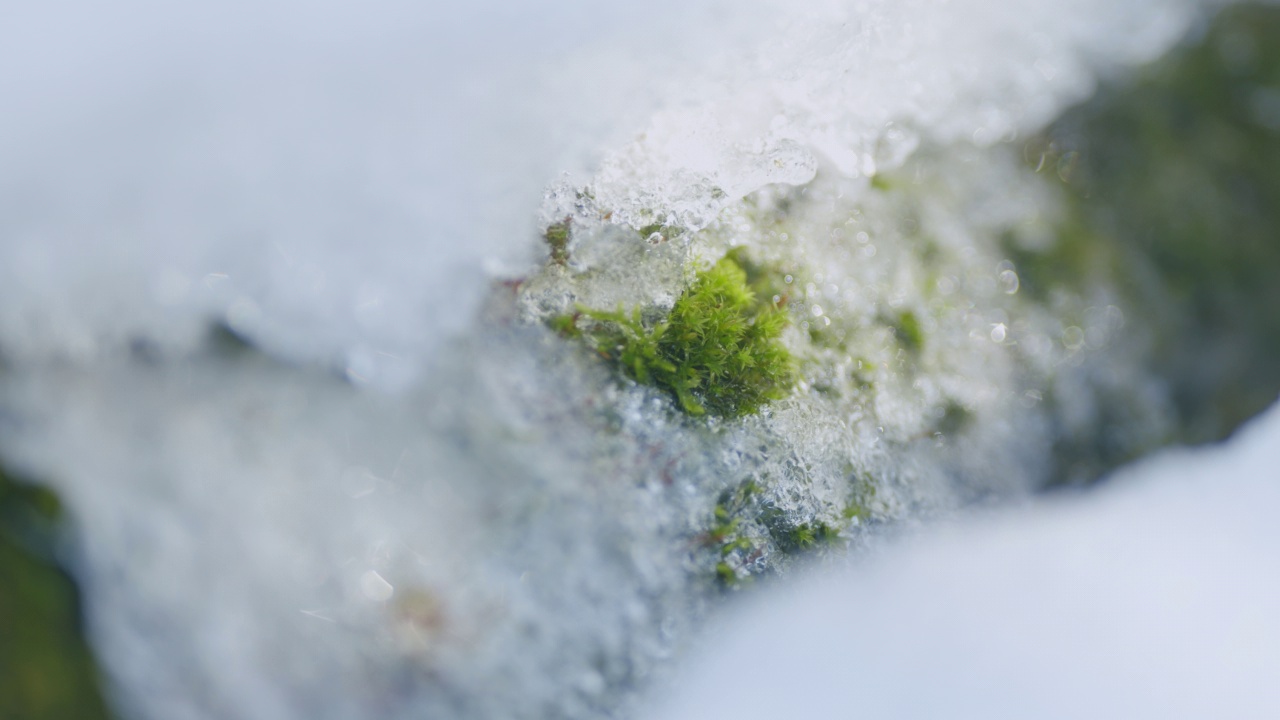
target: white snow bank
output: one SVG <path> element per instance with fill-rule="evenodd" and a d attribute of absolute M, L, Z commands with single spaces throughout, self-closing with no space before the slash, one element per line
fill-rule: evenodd
<path fill-rule="evenodd" d="M 0 297 L 0 343 L 9 355 L 90 357 L 138 336 L 161 347 L 188 348 L 211 316 L 225 319 L 271 352 L 294 359 L 338 364 L 354 378 L 393 387 L 412 381 L 439 342 L 468 323 L 488 273 L 527 267 L 542 190 L 568 170 L 581 182 L 594 176 L 598 194 L 624 220 L 657 211 L 704 223 L 717 209 L 770 182 L 805 182 L 822 162 L 854 175 L 902 157 L 920 131 L 990 143 L 1046 121 L 1056 109 L 1088 92 L 1096 69 L 1122 66 L 1152 55 L 1179 35 L 1196 3 L 1184 0 L 1043 2 L 809 2 L 606 4 L 566 0 L 528 5 L 497 3 L 230 2 L 204 7 L 131 0 L 110 5 L 64 0 L 12 5 L 0 16 Z"/>
<path fill-rule="evenodd" d="M 1200 450 L 1171 450 L 1115 474 L 1108 485 L 1085 497 L 1058 497 L 1001 517 L 985 517 L 917 538 L 841 575 L 800 584 L 741 609 L 707 638 L 711 646 L 682 679 L 676 696 L 649 717 L 671 720 L 717 717 L 743 720 L 785 717 L 972 718 L 1271 718 L 1280 716 L 1280 572 L 1280 529 L 1274 510 L 1280 503 L 1280 406 L 1275 406 L 1223 446 Z"/>
<path fill-rule="evenodd" d="M 722 14 L 716 2 L 608 4 L 563 0 L 533 4 L 297 1 L 173 4 L 135 0 L 109 4 L 61 0 L 47 3 L 9 3 L 0 13 L 0 343 L 9 355 L 92 357 L 139 336 L 160 347 L 188 348 L 212 318 L 223 318 L 271 351 L 294 359 L 350 364 L 354 375 L 396 386 L 416 373 L 415 362 L 472 319 L 488 271 L 526 265 L 543 189 L 560 174 L 590 161 L 601 143 L 636 131 L 669 78 L 696 71 L 724 43 L 748 43 L 757 13 Z"/>

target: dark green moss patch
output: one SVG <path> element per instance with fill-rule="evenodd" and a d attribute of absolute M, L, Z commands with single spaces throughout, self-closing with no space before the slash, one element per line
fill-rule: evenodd
<path fill-rule="evenodd" d="M 935 431 L 949 437 L 960 433 L 973 422 L 973 414 L 960 403 L 954 400 L 948 400 L 935 426 Z"/>
<path fill-rule="evenodd" d="M 658 239 L 652 242 L 664 242 L 680 236 L 684 233 L 684 229 L 676 226 L 658 223 L 654 223 L 639 228 L 638 232 L 641 238 L 647 241 L 651 241 L 656 233 Z"/>
<path fill-rule="evenodd" d="M 750 525 L 759 489 L 758 485 L 751 479 L 736 487 L 722 492 L 714 509 L 712 524 L 700 538 L 699 546 L 715 551 L 715 574 L 717 582 L 724 588 L 735 587 L 752 577 L 751 563 L 764 553 L 744 531 L 742 524 L 744 517 Z"/>
<path fill-rule="evenodd" d="M 903 311 L 897 316 L 892 325 L 895 336 L 901 345 L 911 353 L 917 354 L 923 349 L 924 337 L 920 322 L 916 315 L 910 311 Z"/>
<path fill-rule="evenodd" d="M 566 217 L 563 221 L 551 224 L 544 233 L 544 238 L 549 248 L 551 262 L 563 266 L 567 264 L 569 260 L 570 218 Z"/>
<path fill-rule="evenodd" d="M 839 539 L 840 529 L 830 524 L 818 521 L 797 524 L 773 523 L 769 526 L 771 537 L 781 552 L 788 554 L 794 554 L 810 550 L 819 545 L 833 543 Z"/>
<path fill-rule="evenodd" d="M 1064 114 L 1043 136 L 1026 144 L 1026 161 L 1062 197 L 1064 212 L 1048 242 L 1011 233 L 1003 243 L 1018 272 L 1023 292 L 1049 302 L 1061 292 L 1088 297 L 1107 287 L 1129 320 L 1128 328 L 1111 341 L 1124 342 L 1132 327 L 1154 374 L 1171 390 L 1174 435 L 1157 440 L 1192 443 L 1218 440 L 1273 401 L 1280 392 L 1280 281 L 1280 81 L 1280 8 L 1257 3 L 1227 6 L 1171 53 L 1127 79 L 1104 86 L 1094 98 Z M 1056 442 L 1063 482 L 1082 482 L 1150 449 L 1150 439 L 1125 440 L 1141 422 L 1124 392 L 1104 397 L 1097 422 Z"/>
<path fill-rule="evenodd" d="M 659 322 L 646 322 L 638 305 L 628 313 L 620 306 L 615 312 L 579 307 L 573 315 L 552 318 L 551 326 L 564 335 L 581 337 L 630 378 L 669 392 L 683 411 L 696 416 L 708 413 L 729 418 L 755 413 L 764 403 L 784 397 L 795 381 L 794 359 L 778 338 L 789 320 L 770 297 L 760 297 L 752 288 L 739 256 L 730 255 L 696 276 L 692 285 L 680 296 L 667 319 Z"/>
<path fill-rule="evenodd" d="M 56 496 L 42 489 L 13 481 L 0 472 L 0 717 L 28 720 L 104 720 L 109 716 L 101 695 L 95 665 L 81 634 L 77 593 L 71 579 L 57 567 L 53 552 L 55 525 L 61 510 Z"/>

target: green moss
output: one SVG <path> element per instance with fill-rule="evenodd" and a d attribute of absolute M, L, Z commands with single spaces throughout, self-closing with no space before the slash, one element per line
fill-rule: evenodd
<path fill-rule="evenodd" d="M 854 522 L 863 523 L 870 521 L 874 516 L 870 506 L 875 502 L 877 492 L 877 483 L 871 476 L 850 471 L 851 487 L 850 496 L 841 512 L 841 519 L 848 525 Z"/>
<path fill-rule="evenodd" d="M 735 569 L 729 563 L 721 561 L 717 564 L 715 570 L 717 579 L 721 585 L 727 588 L 736 587 L 742 580 Z"/>
<path fill-rule="evenodd" d="M 842 510 L 842 518 L 846 521 L 851 522 L 855 520 L 863 523 L 871 517 L 870 510 L 861 503 L 855 500 L 851 500 Z"/>
<path fill-rule="evenodd" d="M 815 324 L 808 329 L 808 335 L 811 343 L 816 347 L 843 352 L 847 352 L 847 333 L 841 328 L 834 330 L 820 327 Z"/>
<path fill-rule="evenodd" d="M 790 525 L 780 525 L 776 524 L 770 528 L 771 536 L 782 552 L 790 554 L 807 551 L 821 544 L 832 543 L 839 539 L 840 530 L 834 526 L 820 521 L 816 521 Z"/>
<path fill-rule="evenodd" d="M 549 320 L 549 326 L 563 337 L 580 337 L 582 333 L 577 324 L 581 317 L 581 313 L 574 313 L 572 314 L 560 315 L 553 317 Z"/>
<path fill-rule="evenodd" d="M 877 173 L 871 177 L 870 182 L 871 187 L 875 189 L 883 192 L 891 190 L 894 184 L 890 179 L 888 175 L 884 173 Z"/>
<path fill-rule="evenodd" d="M 58 568 L 53 558 L 54 532 L 60 509 L 56 496 L 42 489 L 10 481 L 0 470 L 0 717 L 30 720 L 101 720 L 109 717 L 101 696 L 95 665 L 81 635 L 76 590 L 70 579 Z"/>
<path fill-rule="evenodd" d="M 751 288 L 747 274 L 737 257 L 730 255 L 698 274 L 690 287 L 680 296 L 668 318 L 658 323 L 645 322 L 638 305 L 628 313 L 620 306 L 615 312 L 578 307 L 576 314 L 552 319 L 551 325 L 563 334 L 582 337 L 630 378 L 668 391 L 683 411 L 696 416 L 708 413 L 729 418 L 752 414 L 767 402 L 784 397 L 794 382 L 794 360 L 778 338 L 788 321 L 771 298 L 761 298 Z M 583 317 L 593 322 L 585 328 L 579 324 Z"/>
<path fill-rule="evenodd" d="M 729 540 L 736 532 L 738 528 L 738 519 L 730 517 L 728 509 L 722 504 L 718 504 L 714 512 L 714 524 L 708 531 L 708 537 L 711 542 L 722 545 L 722 552 L 728 552 L 723 549 L 731 544 Z"/>
<path fill-rule="evenodd" d="M 654 223 L 639 228 L 638 232 L 641 238 L 647 241 L 656 233 L 660 236 L 662 242 L 678 237 L 683 234 L 684 230 L 680 227 L 659 223 Z"/>
<path fill-rule="evenodd" d="M 722 587 L 734 587 L 753 576 L 749 565 L 762 555 L 762 551 L 743 529 L 743 519 L 750 525 L 759 489 L 755 481 L 747 480 L 736 487 L 726 490 L 720 494 L 713 512 L 712 524 L 700 537 L 698 544 L 713 553 L 716 579 Z"/>
<path fill-rule="evenodd" d="M 917 354 L 922 350 L 924 342 L 924 335 L 918 318 L 912 311 L 904 311 L 899 313 L 892 325 L 896 337 L 903 347 L 913 354 Z"/>
<path fill-rule="evenodd" d="M 942 414 L 935 426 L 935 431 L 949 437 L 960 433 L 973 423 L 973 413 L 956 400 L 949 400 L 946 404 Z"/>
<path fill-rule="evenodd" d="M 748 256 L 744 247 L 736 247 L 729 251 L 724 257 L 739 266 L 745 275 L 747 287 L 752 292 L 759 303 L 770 304 L 778 308 L 785 308 L 789 303 L 792 286 L 787 282 L 788 272 L 775 264 L 756 262 Z"/>
<path fill-rule="evenodd" d="M 568 247 L 570 236 L 570 218 L 566 217 L 563 221 L 551 224 L 544 233 L 544 238 L 550 248 L 550 258 L 553 263 L 563 266 L 567 264 L 570 257 Z"/>

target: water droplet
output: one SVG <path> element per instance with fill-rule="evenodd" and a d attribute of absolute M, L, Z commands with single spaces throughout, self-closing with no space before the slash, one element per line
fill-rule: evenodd
<path fill-rule="evenodd" d="M 1002 343 L 1005 341 L 1007 334 L 1007 326 L 1003 323 L 993 323 L 990 335 L 992 341 L 998 343 Z"/>
<path fill-rule="evenodd" d="M 1001 271 L 998 276 L 998 283 L 1005 294 L 1011 295 L 1018 292 L 1020 285 L 1019 277 L 1016 272 L 1010 269 L 1006 269 Z"/>
<path fill-rule="evenodd" d="M 1062 339 L 1064 346 L 1073 351 L 1078 350 L 1083 346 L 1085 338 L 1084 332 L 1080 327 L 1074 326 L 1070 326 L 1065 329 L 1062 334 Z"/>

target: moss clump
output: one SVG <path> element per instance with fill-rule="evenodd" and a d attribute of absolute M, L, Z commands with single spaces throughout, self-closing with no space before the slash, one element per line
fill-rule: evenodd
<path fill-rule="evenodd" d="M 655 234 L 659 236 L 659 240 L 653 242 L 665 242 L 673 238 L 679 237 L 684 232 L 682 228 L 675 226 L 659 223 L 654 223 L 639 228 L 638 232 L 641 238 L 650 242 Z"/>
<path fill-rule="evenodd" d="M 839 538 L 840 530 L 832 525 L 816 521 L 789 526 L 775 525 L 770 528 L 771 535 L 779 550 L 788 554 L 793 554 L 809 550 L 820 544 L 828 544 L 836 542 Z"/>
<path fill-rule="evenodd" d="M 555 264 L 563 266 L 567 264 L 570 256 L 568 247 L 570 235 L 570 218 L 566 217 L 563 221 L 551 224 L 544 233 L 544 238 L 550 249 L 550 259 Z"/>
<path fill-rule="evenodd" d="M 737 571 L 728 563 L 722 561 L 716 565 L 716 577 L 718 582 L 725 588 L 732 588 L 738 586 L 742 579 L 738 575 Z"/>
<path fill-rule="evenodd" d="M 576 314 L 552 319 L 551 325 L 561 333 L 584 338 L 632 379 L 667 390 L 687 414 L 699 416 L 709 412 L 722 417 L 738 417 L 756 412 L 764 403 L 784 397 L 794 381 L 794 361 L 778 338 L 789 320 L 770 297 L 760 297 L 752 290 L 739 256 L 729 255 L 698 275 L 691 286 L 680 296 L 668 318 L 658 323 L 645 323 L 637 306 L 628 314 L 621 306 L 614 312 L 579 307 Z M 584 330 L 577 323 L 584 317 L 594 322 Z"/>
<path fill-rule="evenodd" d="M 914 313 L 910 311 L 904 311 L 898 315 L 892 326 L 897 339 L 910 353 L 917 354 L 922 350 L 924 342 L 924 335 L 920 322 Z"/>
<path fill-rule="evenodd" d="M 712 525 L 696 541 L 698 545 L 715 551 L 715 577 L 722 588 L 734 588 L 753 577 L 752 564 L 765 552 L 755 544 L 741 522 L 744 518 L 750 524 L 759 487 L 754 481 L 748 480 L 735 488 L 722 492 L 714 509 Z"/>

